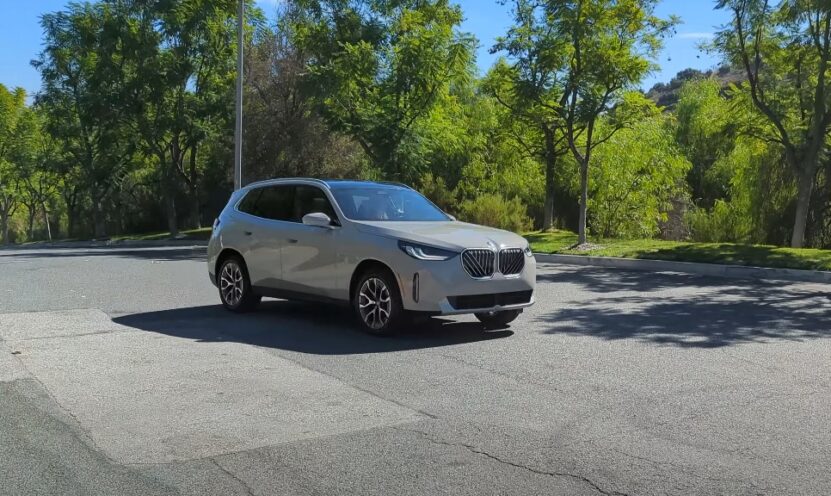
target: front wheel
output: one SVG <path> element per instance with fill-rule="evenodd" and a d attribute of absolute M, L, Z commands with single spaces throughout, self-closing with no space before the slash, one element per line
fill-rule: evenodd
<path fill-rule="evenodd" d="M 394 277 L 385 270 L 370 270 L 363 275 L 359 281 L 353 300 L 353 305 L 356 313 L 364 330 L 374 335 L 387 335 L 393 333 L 403 318 L 404 313 L 400 295 Z"/>
<path fill-rule="evenodd" d="M 247 269 L 243 261 L 237 257 L 230 257 L 221 265 L 217 279 L 221 301 L 226 309 L 239 313 L 250 311 L 255 309 L 261 300 L 261 297 L 253 293 Z"/>
<path fill-rule="evenodd" d="M 512 322 L 521 314 L 522 310 L 507 310 L 505 311 L 500 311 L 476 313 L 474 316 L 488 328 L 503 328 Z"/>

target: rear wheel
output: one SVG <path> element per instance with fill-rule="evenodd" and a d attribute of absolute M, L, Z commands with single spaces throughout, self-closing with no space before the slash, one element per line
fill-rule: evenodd
<path fill-rule="evenodd" d="M 403 319 L 403 310 L 401 299 L 395 279 L 388 271 L 377 269 L 371 269 L 362 275 L 356 287 L 357 288 L 353 297 L 353 306 L 363 329 L 372 334 L 379 335 L 388 335 L 395 331 Z"/>
<path fill-rule="evenodd" d="M 240 313 L 254 310 L 260 302 L 261 297 L 253 293 L 247 269 L 241 258 L 234 256 L 224 261 L 221 266 L 218 274 L 217 281 L 221 300 L 225 308 L 231 311 Z"/>
<path fill-rule="evenodd" d="M 505 311 L 500 311 L 476 313 L 474 316 L 488 328 L 500 328 L 506 326 L 512 322 L 521 314 L 522 310 L 509 310 Z"/>

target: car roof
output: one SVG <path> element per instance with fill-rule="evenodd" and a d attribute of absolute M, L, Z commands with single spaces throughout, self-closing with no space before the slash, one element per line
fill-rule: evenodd
<path fill-rule="evenodd" d="M 332 189 L 338 189 L 376 187 L 411 189 L 410 187 L 400 183 L 376 181 L 345 179 L 322 179 L 297 177 L 295 178 L 278 178 L 255 182 L 244 186 L 247 189 L 271 185 L 285 184 L 291 184 L 314 183 Z"/>

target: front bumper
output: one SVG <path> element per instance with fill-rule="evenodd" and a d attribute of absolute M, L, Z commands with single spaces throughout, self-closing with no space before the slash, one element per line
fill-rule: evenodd
<path fill-rule="evenodd" d="M 487 279 L 473 279 L 463 268 L 459 256 L 444 262 L 419 262 L 407 257 L 408 260 L 400 260 L 399 269 L 397 273 L 404 309 L 411 311 L 445 315 L 453 315 L 523 309 L 534 304 L 534 294 L 536 279 L 536 264 L 533 257 L 526 257 L 523 271 L 517 275 L 507 276 L 498 273 Z"/>

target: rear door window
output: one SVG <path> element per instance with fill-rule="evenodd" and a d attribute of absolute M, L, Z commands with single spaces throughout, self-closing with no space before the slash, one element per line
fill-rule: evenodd
<path fill-rule="evenodd" d="M 272 186 L 263 188 L 263 191 L 257 202 L 256 211 L 256 215 L 267 219 L 285 221 L 292 220 L 292 208 L 294 201 L 294 187 L 289 185 L 283 185 L 279 186 Z"/>
<path fill-rule="evenodd" d="M 237 208 L 239 211 L 253 215 L 256 215 L 256 203 L 262 192 L 262 188 L 250 190 L 238 205 Z"/>

